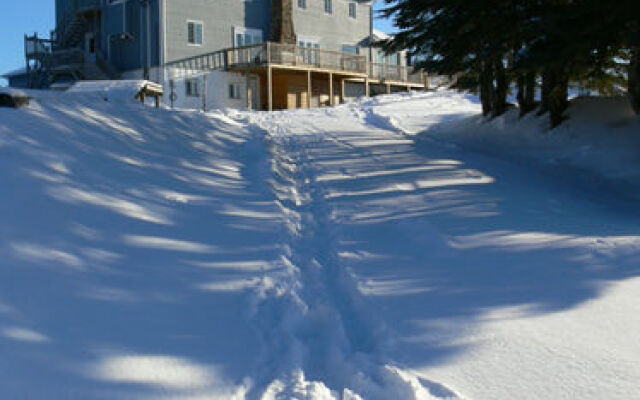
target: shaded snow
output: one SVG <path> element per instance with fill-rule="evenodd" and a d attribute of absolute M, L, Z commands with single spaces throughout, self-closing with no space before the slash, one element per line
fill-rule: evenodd
<path fill-rule="evenodd" d="M 148 108 L 132 100 L 130 87 L 121 88 L 122 97 L 104 99 L 101 87 L 74 93 L 29 92 L 34 102 L 23 110 L 0 110 L 0 180 L 3 186 L 0 214 L 0 397 L 44 399 L 447 399 L 634 398 L 640 376 L 639 319 L 640 216 L 624 197 L 589 189 L 590 182 L 547 173 L 544 161 L 550 152 L 572 154 L 571 140 L 588 141 L 570 127 L 585 125 L 592 112 L 584 111 L 558 140 L 531 163 L 495 157 L 516 147 L 506 133 L 508 118 L 482 125 L 475 115 L 479 107 L 472 97 L 447 92 L 386 96 L 329 109 L 268 113 L 175 112 Z M 521 122 L 528 146 L 543 149 L 545 131 L 534 129 L 541 121 Z M 466 149 L 492 137 L 499 137 L 491 157 Z M 635 140 L 619 132 L 620 140 L 601 145 L 596 158 L 618 153 L 616 144 Z M 634 124 L 623 112 L 600 126 L 619 125 Z M 573 165 L 575 156 L 557 161 Z M 628 158 L 629 172 L 638 164 Z"/>

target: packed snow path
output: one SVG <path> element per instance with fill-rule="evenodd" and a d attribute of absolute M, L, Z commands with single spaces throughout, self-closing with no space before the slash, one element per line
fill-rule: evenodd
<path fill-rule="evenodd" d="M 531 167 L 482 156 L 455 146 L 405 134 L 477 112 L 477 106 L 456 95 L 419 95 L 347 105 L 332 109 L 262 114 L 176 112 L 149 110 L 134 103 L 123 105 L 87 94 L 53 94 L 25 110 L 0 110 L 0 178 L 6 191 L 0 206 L 0 398 L 67 399 L 542 399 L 629 399 L 637 395 L 639 343 L 640 227 L 637 212 L 625 201 Z"/>

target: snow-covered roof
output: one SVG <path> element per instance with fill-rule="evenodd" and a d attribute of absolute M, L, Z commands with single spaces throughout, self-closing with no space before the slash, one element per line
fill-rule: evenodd
<path fill-rule="evenodd" d="M 373 30 L 373 35 L 379 39 L 388 39 L 392 38 L 392 35 L 386 33 L 380 30 L 376 29 Z"/>
<path fill-rule="evenodd" d="M 0 77 L 5 78 L 9 78 L 26 74 L 27 73 L 26 68 L 23 67 L 23 68 L 16 69 L 12 71 L 0 75 Z"/>

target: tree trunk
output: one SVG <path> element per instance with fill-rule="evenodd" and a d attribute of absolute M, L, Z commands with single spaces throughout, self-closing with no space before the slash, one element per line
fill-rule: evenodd
<path fill-rule="evenodd" d="M 548 112 L 550 107 L 549 108 L 550 94 L 552 89 L 555 84 L 554 81 L 555 76 L 554 75 L 549 67 L 543 69 L 542 76 L 542 88 L 541 105 L 539 110 L 537 114 L 542 115 Z"/>
<path fill-rule="evenodd" d="M 497 117 L 504 114 L 507 109 L 507 96 L 508 86 L 505 68 L 502 59 L 499 59 L 494 62 L 495 82 L 495 89 L 493 95 L 493 112 L 492 116 Z"/>
<path fill-rule="evenodd" d="M 535 109 L 535 88 L 536 90 L 535 79 L 536 75 L 532 72 L 528 72 L 517 75 L 517 87 L 518 89 L 517 98 L 520 110 L 520 116 L 522 117 Z"/>
<path fill-rule="evenodd" d="M 536 72 L 528 72 L 525 77 L 525 82 L 526 94 L 525 99 L 526 109 L 526 113 L 534 110 L 536 105 L 535 103 L 536 87 Z"/>
<path fill-rule="evenodd" d="M 631 103 L 636 113 L 636 114 L 640 114 L 640 45 L 638 46 L 634 46 L 631 51 L 631 58 L 628 73 L 628 92 Z"/>
<path fill-rule="evenodd" d="M 489 63 L 484 63 L 480 75 L 480 97 L 482 105 L 482 111 L 484 116 L 487 116 L 491 114 L 493 109 L 493 102 L 492 100 L 494 96 L 493 74 L 492 68 Z"/>
<path fill-rule="evenodd" d="M 554 77 L 554 84 L 549 93 L 548 104 L 550 116 L 551 127 L 552 129 L 558 126 L 567 118 L 564 113 L 567 109 L 569 104 L 568 99 L 568 74 L 561 69 L 557 69 L 553 71 Z"/>
<path fill-rule="evenodd" d="M 524 74 L 518 73 L 516 78 L 517 92 L 517 100 L 520 110 L 520 115 L 522 116 L 526 114 L 525 110 L 526 96 L 526 79 Z"/>

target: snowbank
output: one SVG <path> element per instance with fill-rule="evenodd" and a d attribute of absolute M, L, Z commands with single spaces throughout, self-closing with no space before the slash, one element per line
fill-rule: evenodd
<path fill-rule="evenodd" d="M 640 197 L 640 118 L 635 116 L 627 98 L 579 97 L 572 100 L 568 113 L 569 119 L 561 126 L 553 130 L 548 130 L 548 116 L 536 116 L 533 112 L 521 119 L 517 109 L 512 109 L 503 116 L 490 120 L 480 115 L 480 107 L 473 97 L 447 91 L 441 91 L 436 93 L 389 96 L 364 103 L 376 115 L 393 119 L 392 124 L 403 132 L 411 135 L 420 133 L 422 139 L 454 144 L 516 162 L 544 168 L 548 173 L 567 174 L 584 181 L 588 185 L 609 185 L 620 194 Z"/>
<path fill-rule="evenodd" d="M 148 82 L 144 80 L 118 80 L 116 81 L 81 81 L 77 82 L 67 90 L 67 93 L 84 94 L 94 94 L 99 96 L 106 101 L 110 100 L 115 101 L 133 101 L 135 97 Z"/>
<path fill-rule="evenodd" d="M 273 113 L 172 111 L 147 107 L 131 99 L 137 84 L 99 83 L 74 92 L 27 92 L 35 101 L 23 109 L 0 110 L 0 399 L 65 399 L 384 400 L 471 399 L 633 399 L 640 379 L 639 304 L 640 222 L 633 208 L 601 193 L 586 197 L 582 185 L 541 172 L 536 163 L 518 163 L 487 156 L 450 143 L 443 126 L 473 127 L 478 107 L 473 98 L 450 92 L 404 94 L 361 101 L 332 108 Z M 426 130 L 436 136 L 405 134 Z"/>

